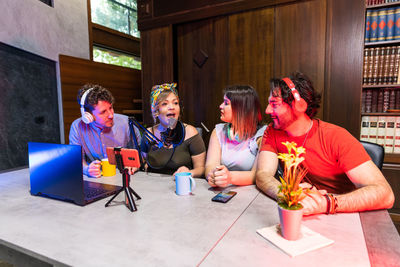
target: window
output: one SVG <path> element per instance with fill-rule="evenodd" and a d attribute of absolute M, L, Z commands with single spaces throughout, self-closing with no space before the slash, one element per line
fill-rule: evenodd
<path fill-rule="evenodd" d="M 109 49 L 96 46 L 94 46 L 93 49 L 93 60 L 97 62 L 99 62 L 116 65 L 126 67 L 137 69 L 141 70 L 141 65 L 140 58 L 127 54 L 120 52 L 114 51 Z"/>
<path fill-rule="evenodd" d="M 118 31 L 139 38 L 140 34 L 137 27 L 137 5 L 136 0 L 91 0 L 91 12 L 92 22 Z"/>

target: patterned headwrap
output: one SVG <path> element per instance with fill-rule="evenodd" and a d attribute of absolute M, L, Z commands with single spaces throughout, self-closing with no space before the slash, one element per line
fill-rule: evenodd
<path fill-rule="evenodd" d="M 156 85 L 152 87 L 151 94 L 150 93 L 151 111 L 154 117 L 154 115 L 156 111 L 156 106 L 157 100 L 160 94 L 164 91 L 169 90 L 177 96 L 178 96 L 178 93 L 176 89 L 177 84 L 176 83 L 172 83 L 168 84 L 169 83 L 165 83 L 161 85 Z"/>

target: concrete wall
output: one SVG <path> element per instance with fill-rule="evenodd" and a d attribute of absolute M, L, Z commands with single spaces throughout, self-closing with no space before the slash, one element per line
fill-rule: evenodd
<path fill-rule="evenodd" d="M 63 117 L 60 76 L 58 63 L 60 54 L 72 56 L 86 59 L 90 59 L 89 40 L 87 10 L 87 0 L 54 0 L 54 7 L 51 7 L 37 0 L 0 0 L 0 42 L 4 43 L 52 60 L 56 62 L 58 99 L 60 130 L 60 139 L 64 141 Z"/>
<path fill-rule="evenodd" d="M 58 62 L 58 55 L 62 54 L 89 59 L 89 42 L 87 12 L 87 0 L 54 0 L 54 7 L 50 7 L 43 3 L 37 0 L 0 0 L 0 41 L 7 44 Z"/>
<path fill-rule="evenodd" d="M 0 44 L 0 94 L 2 98 L 0 102 L 0 113 L 6 113 L 0 121 L 0 159 L 5 164 L 0 164 L 0 170 L 18 167 L 27 164 L 27 142 L 31 141 L 46 142 L 64 142 L 63 115 L 59 62 L 59 55 L 62 54 L 86 59 L 90 57 L 86 0 L 54 0 L 54 7 L 50 7 L 38 0 L 0 0 L 0 42 L 5 44 Z"/>

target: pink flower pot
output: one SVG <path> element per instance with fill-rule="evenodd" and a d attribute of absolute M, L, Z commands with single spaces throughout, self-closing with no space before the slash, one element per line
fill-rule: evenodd
<path fill-rule="evenodd" d="M 300 236 L 301 222 L 303 213 L 303 209 L 293 210 L 291 210 L 285 209 L 278 205 L 278 206 L 280 221 L 281 232 L 283 237 L 288 240 L 296 240 L 300 238 Z"/>

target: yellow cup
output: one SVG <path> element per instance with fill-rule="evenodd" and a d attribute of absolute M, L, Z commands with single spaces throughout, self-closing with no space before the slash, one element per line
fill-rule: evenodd
<path fill-rule="evenodd" d="M 102 159 L 101 163 L 102 171 L 102 175 L 105 176 L 112 176 L 116 175 L 116 165 L 113 165 L 109 163 L 108 158 L 104 158 L 106 159 Z"/>

